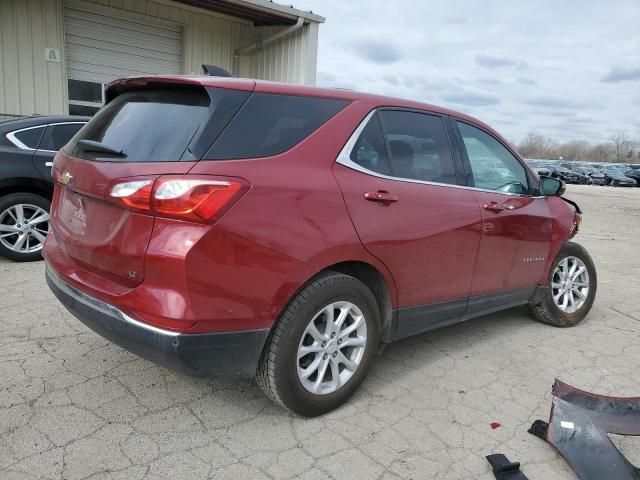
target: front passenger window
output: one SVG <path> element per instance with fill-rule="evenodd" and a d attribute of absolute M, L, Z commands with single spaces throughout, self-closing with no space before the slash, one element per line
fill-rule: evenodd
<path fill-rule="evenodd" d="M 438 183 L 452 184 L 456 183 L 455 169 L 448 139 L 443 121 L 440 116 L 406 111 L 392 111 L 386 110 L 381 112 L 383 127 L 388 144 L 391 158 L 391 175 L 395 177 Z"/>
<path fill-rule="evenodd" d="M 474 180 L 475 187 L 488 190 L 500 191 L 506 193 L 525 194 L 529 193 L 527 176 L 525 168 L 509 150 L 498 141 L 490 135 L 479 129 L 463 122 L 457 122 L 466 150 Z"/>

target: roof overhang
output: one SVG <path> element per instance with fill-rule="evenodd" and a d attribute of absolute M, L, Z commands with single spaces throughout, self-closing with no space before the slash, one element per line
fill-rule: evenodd
<path fill-rule="evenodd" d="M 325 18 L 316 14 L 296 9 L 291 6 L 282 5 L 268 0 L 173 0 L 177 2 L 248 20 L 259 26 L 276 25 L 291 25 L 296 23 L 297 19 L 301 17 L 309 22 L 323 23 Z"/>

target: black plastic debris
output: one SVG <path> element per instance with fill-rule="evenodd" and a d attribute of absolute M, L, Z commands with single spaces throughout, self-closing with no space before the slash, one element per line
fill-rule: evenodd
<path fill-rule="evenodd" d="M 520 469 L 520 462 L 510 462 L 506 456 L 502 454 L 493 454 L 486 457 L 486 458 L 491 465 L 495 476 L 497 480 L 528 480 L 525 474 Z"/>

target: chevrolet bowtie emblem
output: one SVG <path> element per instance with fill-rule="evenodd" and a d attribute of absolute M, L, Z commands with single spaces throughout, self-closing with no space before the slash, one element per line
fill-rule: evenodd
<path fill-rule="evenodd" d="M 59 182 L 64 185 L 69 185 L 71 182 L 73 178 L 73 175 L 69 173 L 71 172 L 65 171 L 59 178 Z"/>

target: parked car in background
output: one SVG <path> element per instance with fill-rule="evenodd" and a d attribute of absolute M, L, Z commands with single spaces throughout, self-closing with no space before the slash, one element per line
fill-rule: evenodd
<path fill-rule="evenodd" d="M 636 182 L 637 186 L 640 186 L 640 165 L 629 165 L 628 168 L 623 172 L 626 177 L 634 179 Z"/>
<path fill-rule="evenodd" d="M 552 177 L 560 179 L 566 183 L 573 184 L 580 184 L 584 183 L 583 176 L 572 171 L 565 167 L 557 165 L 559 166 L 547 167 L 552 170 Z"/>
<path fill-rule="evenodd" d="M 578 178 L 576 183 L 586 185 L 590 185 L 592 182 L 588 171 L 583 168 L 579 166 L 572 166 L 569 170 Z"/>
<path fill-rule="evenodd" d="M 189 373 L 255 376 L 261 389 L 275 402 L 301 415 L 316 416 L 340 406 L 354 393 L 370 369 L 381 344 L 518 305 L 528 305 L 535 320 L 562 327 L 575 326 L 588 314 L 596 295 L 596 271 L 586 249 L 571 241 L 582 219 L 577 205 L 561 197 L 565 184 L 554 178 L 539 179 L 501 136 L 485 124 L 467 115 L 421 103 L 336 89 L 324 89 L 231 78 L 197 77 L 150 77 L 118 80 L 106 89 L 106 104 L 55 158 L 51 230 L 45 248 L 47 282 L 57 297 L 78 319 L 104 337 L 148 359 Z"/>
<path fill-rule="evenodd" d="M 68 116 L 38 116 L 0 122 L 0 255 L 16 261 L 30 261 L 40 259 L 45 238 L 49 230 L 49 210 L 53 189 L 53 181 L 51 171 L 54 155 L 88 121 L 88 117 Z"/>
<path fill-rule="evenodd" d="M 552 177 L 553 172 L 550 168 L 542 166 L 541 166 L 534 168 L 534 169 L 539 176 L 545 176 Z"/>
<path fill-rule="evenodd" d="M 604 171 L 602 167 L 592 166 L 587 167 L 582 167 L 589 172 L 588 173 L 591 180 L 591 185 L 605 185 L 606 183 Z"/>
<path fill-rule="evenodd" d="M 605 182 L 607 185 L 623 187 L 624 186 L 632 187 L 638 185 L 635 179 L 625 175 L 622 170 L 618 167 L 613 165 L 609 165 L 604 167 Z"/>

